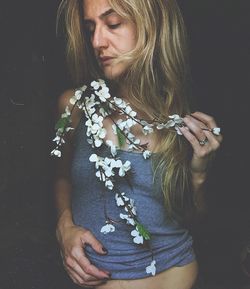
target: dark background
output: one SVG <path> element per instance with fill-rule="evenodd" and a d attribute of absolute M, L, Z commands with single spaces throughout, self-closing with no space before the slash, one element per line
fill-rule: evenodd
<path fill-rule="evenodd" d="M 52 182 L 54 162 L 50 155 L 53 145 L 51 141 L 54 135 L 54 114 L 57 98 L 63 90 L 71 86 L 65 65 L 62 37 L 56 37 L 55 26 L 56 9 L 60 1 L 10 1 L 0 5 L 0 100 L 0 229 L 0 289 L 69 289 L 74 287 L 67 277 L 62 267 L 55 238 L 55 213 L 53 202 Z M 247 99 L 249 95 L 249 47 L 249 21 L 250 17 L 246 1 L 235 1 L 179 0 L 187 26 L 192 78 L 190 82 L 191 90 L 197 101 L 198 109 L 214 116 L 223 133 L 224 140 L 211 170 L 207 192 L 208 216 L 193 227 L 196 248 L 201 268 L 202 289 L 241 289 L 250 288 L 250 278 L 243 272 L 242 261 L 242 252 L 245 246 L 250 243 L 250 229 L 248 167 L 249 150 L 248 133 L 249 128 Z"/>

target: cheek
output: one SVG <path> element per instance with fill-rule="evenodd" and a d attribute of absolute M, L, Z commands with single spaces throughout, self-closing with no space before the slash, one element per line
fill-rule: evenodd
<path fill-rule="evenodd" d="M 135 35 L 131 35 L 130 41 L 128 41 L 128 48 L 129 50 L 133 50 L 136 46 L 136 40 Z"/>
<path fill-rule="evenodd" d="M 119 41 L 117 47 L 120 52 L 125 52 L 123 53 L 129 52 L 134 49 L 136 45 L 136 41 L 134 39 L 130 39 L 125 37 L 123 39 L 123 41 Z M 125 42 L 124 40 L 125 38 L 126 40 Z"/>
<path fill-rule="evenodd" d="M 128 31 L 126 35 L 125 34 L 124 39 L 126 39 L 126 45 L 127 51 L 130 51 L 134 49 L 136 45 L 136 36 L 134 30 L 130 31 Z"/>
<path fill-rule="evenodd" d="M 125 29 L 122 34 L 117 41 L 117 47 L 119 47 L 119 51 L 122 52 L 128 52 L 132 50 L 136 47 L 137 40 L 136 35 L 134 29 L 130 28 L 131 29 Z"/>

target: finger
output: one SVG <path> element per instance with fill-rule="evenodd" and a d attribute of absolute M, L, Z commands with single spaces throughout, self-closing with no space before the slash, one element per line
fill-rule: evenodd
<path fill-rule="evenodd" d="M 91 275 L 93 277 L 97 278 L 98 280 L 108 278 L 110 278 L 111 274 L 107 271 L 98 269 L 97 267 L 90 263 L 90 261 L 85 257 L 81 257 L 81 258 L 77 260 L 77 261 L 79 265 L 87 275 Z"/>
<path fill-rule="evenodd" d="M 86 231 L 84 234 L 84 238 L 81 239 L 83 244 L 85 245 L 86 244 L 90 245 L 97 253 L 104 255 L 108 253 L 108 250 L 103 246 L 101 242 L 97 240 L 93 234 L 89 231 Z"/>
<path fill-rule="evenodd" d="M 196 118 L 204 123 L 211 129 L 215 127 L 217 127 L 217 125 L 213 117 L 204 113 L 200 112 L 195 112 L 190 115 Z"/>
<path fill-rule="evenodd" d="M 76 273 L 79 277 L 85 281 L 100 281 L 100 278 L 97 278 L 88 274 L 85 272 L 83 270 L 79 264 L 78 264 L 76 260 L 75 262 L 74 260 L 70 262 L 67 262 L 67 266 L 66 264 L 68 270 L 72 270 L 70 271 Z M 103 277 L 102 279 L 104 279 Z"/>
<path fill-rule="evenodd" d="M 213 133 L 212 130 L 213 128 L 217 128 L 217 125 L 213 117 L 210 116 L 201 112 L 194 112 L 196 113 L 192 113 L 191 116 L 198 121 L 200 121 L 202 130 L 204 131 L 208 131 L 212 133 L 215 138 L 221 143 L 223 139 L 222 135 L 220 133 L 218 134 Z M 208 126 L 208 130 L 207 128 Z"/>
<path fill-rule="evenodd" d="M 77 275 L 74 271 L 66 269 L 67 272 L 70 277 L 75 284 L 79 285 L 83 284 L 84 280 Z"/>
<path fill-rule="evenodd" d="M 194 135 L 197 139 L 199 141 L 203 140 L 207 137 L 202 129 L 202 123 L 199 121 L 188 115 L 183 118 L 184 122 L 188 128 Z M 203 125 L 204 127 L 204 124 Z"/>
<path fill-rule="evenodd" d="M 205 131 L 205 137 L 207 138 L 208 142 L 203 146 L 201 146 L 199 142 L 195 136 L 191 133 L 187 127 L 180 127 L 179 129 L 183 134 L 185 138 L 189 141 L 193 148 L 196 155 L 203 158 L 208 156 L 209 155 L 214 151 L 215 151 L 220 147 L 220 143 L 217 138 L 214 137 L 209 131 Z"/>
<path fill-rule="evenodd" d="M 189 142 L 193 148 L 194 151 L 197 155 L 200 152 L 201 148 L 203 148 L 199 143 L 199 142 L 194 134 L 191 132 L 190 131 L 188 127 L 179 127 L 179 128 L 183 135 Z"/>
<path fill-rule="evenodd" d="M 93 287 L 100 285 L 101 285 L 107 282 L 106 280 L 98 281 L 86 281 L 79 277 L 76 273 L 69 270 L 68 273 L 68 274 L 74 283 L 82 287 L 84 286 Z"/>
<path fill-rule="evenodd" d="M 82 275 L 84 273 L 93 277 L 97 278 L 98 280 L 101 279 L 108 278 L 110 277 L 110 273 L 104 270 L 99 270 L 98 268 L 91 264 L 89 260 L 86 256 L 82 247 L 76 247 L 72 250 L 71 254 L 77 264 L 81 267 L 81 271 L 78 271 L 78 273 Z M 75 264 L 71 264 L 72 260 L 69 259 L 67 265 L 69 265 L 71 268 L 73 265 L 73 268 L 76 267 Z"/>
<path fill-rule="evenodd" d="M 216 138 L 213 134 L 208 131 L 206 131 L 204 132 L 208 140 L 208 142 L 213 151 L 217 150 L 220 146 L 220 142 L 219 139 Z"/>

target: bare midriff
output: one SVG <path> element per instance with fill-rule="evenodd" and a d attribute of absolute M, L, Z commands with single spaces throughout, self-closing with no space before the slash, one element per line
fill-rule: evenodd
<path fill-rule="evenodd" d="M 197 278 L 198 272 L 198 266 L 196 260 L 187 265 L 179 267 L 173 267 L 162 272 L 154 276 L 141 279 L 127 280 L 111 280 L 104 284 L 100 286 L 96 287 L 96 289 L 192 289 L 193 285 L 194 285 Z"/>

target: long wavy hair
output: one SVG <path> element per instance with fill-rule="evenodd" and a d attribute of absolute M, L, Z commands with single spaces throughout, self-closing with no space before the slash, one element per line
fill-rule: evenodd
<path fill-rule="evenodd" d="M 129 70 L 121 77 L 128 90 L 129 102 L 137 109 L 145 112 L 152 119 L 156 118 L 163 122 L 168 120 L 168 116 L 175 113 L 183 116 L 190 113 L 189 103 L 186 94 L 186 81 L 188 73 L 186 35 L 184 21 L 176 0 L 109 0 L 110 6 L 121 16 L 131 21 L 135 24 L 138 41 L 135 48 L 118 59 L 130 62 Z M 155 131 L 156 149 L 159 153 L 154 155 L 154 168 L 155 176 L 161 176 L 161 182 L 167 211 L 169 216 L 182 217 L 193 207 L 189 165 L 191 153 L 190 147 L 185 139 L 168 130 Z M 67 58 L 71 73 L 77 86 L 103 76 L 98 65 L 86 31 L 83 22 L 83 0 L 63 0 L 58 11 L 58 20 L 63 14 L 65 22 L 65 30 L 67 38 Z"/>

